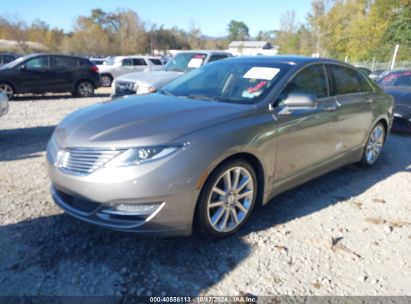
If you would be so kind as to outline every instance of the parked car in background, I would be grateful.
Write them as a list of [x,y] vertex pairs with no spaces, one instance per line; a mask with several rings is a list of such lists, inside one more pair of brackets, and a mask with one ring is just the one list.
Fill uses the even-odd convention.
[[91,62],[95,65],[103,65],[105,64],[108,59],[109,61],[109,57],[91,57],[89,58],[90,62]]
[[385,72],[386,72],[386,70],[380,69],[378,70],[373,71],[367,76],[371,79],[375,81]]
[[371,74],[371,70],[367,68],[363,67],[356,67],[358,71],[362,72],[364,75],[369,76]]
[[411,70],[394,70],[387,73],[383,76],[377,80],[377,84],[387,93],[393,96],[395,100],[393,130],[411,132]]
[[52,196],[55,202],[69,214],[84,221],[112,229],[148,234],[171,235],[189,235],[194,227],[203,234],[216,237],[225,237],[234,233],[245,224],[257,204],[266,204],[276,195],[325,173],[350,163],[359,163],[365,167],[373,166],[380,155],[392,122],[393,98],[382,91],[377,85],[351,66],[334,60],[308,57],[285,56],[232,58],[205,65],[176,79],[153,94],[120,98],[109,103],[99,104],[72,113],[57,126],[48,144],[47,155]]
[[8,99],[6,95],[4,93],[0,92],[0,117],[6,115],[8,112],[8,107],[9,107],[8,103]]
[[15,94],[26,93],[69,92],[81,97],[89,97],[94,94],[94,90],[100,86],[100,75],[97,67],[86,58],[74,56],[55,54],[33,54],[27,56],[21,57],[5,65],[0,68],[0,91],[6,94],[9,99],[12,99]]
[[114,79],[122,75],[130,73],[139,72],[144,72],[156,70],[163,70],[164,68],[162,60],[158,57],[142,56],[118,56],[116,57],[111,57],[107,59],[104,65],[99,65],[100,72],[101,76],[102,86],[106,87],[110,87]]
[[21,55],[14,53],[0,53],[0,66],[2,66],[13,61],[18,58],[22,56]]
[[231,53],[220,51],[182,51],[170,59],[167,63],[164,71],[154,71],[142,74],[140,73],[134,73],[125,75],[116,79],[115,83],[113,85],[112,97],[137,94],[138,95],[151,93],[157,90],[166,84],[187,72],[211,62],[227,58],[232,57]]

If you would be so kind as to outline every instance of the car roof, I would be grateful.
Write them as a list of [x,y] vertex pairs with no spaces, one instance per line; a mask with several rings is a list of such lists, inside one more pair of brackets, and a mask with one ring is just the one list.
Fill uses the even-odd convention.
[[121,56],[114,56],[115,61],[116,60],[119,60],[127,58],[137,58],[154,59],[160,59],[160,57],[151,56],[143,55],[132,55],[126,56],[128,55],[123,55]]
[[319,63],[328,63],[343,64],[349,66],[349,65],[334,59],[303,56],[293,55],[282,55],[268,56],[263,55],[259,56],[242,56],[229,58],[224,61],[231,60],[229,61],[244,62],[267,63],[276,63],[274,62],[283,63],[287,63],[291,65],[296,65],[300,66],[305,64],[318,62]]
[[177,51],[179,52],[175,54],[178,55],[176,54],[189,53],[204,53],[208,55],[215,54],[227,54],[232,55],[232,53],[226,51],[220,50],[180,50],[182,51]]
[[411,72],[411,69],[399,69],[395,70],[391,70],[387,71],[386,70],[387,74],[396,73]]
[[33,58],[39,56],[62,56],[66,57],[77,58],[88,59],[87,57],[72,55],[67,54],[49,53],[35,53],[27,55],[21,57],[23,60]]

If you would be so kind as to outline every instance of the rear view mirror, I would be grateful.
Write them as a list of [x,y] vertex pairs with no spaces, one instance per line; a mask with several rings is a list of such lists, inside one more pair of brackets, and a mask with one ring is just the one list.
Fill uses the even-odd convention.
[[316,97],[313,95],[309,94],[291,93],[293,94],[289,94],[287,98],[283,101],[283,105],[287,107],[294,108],[305,108],[310,107],[308,108],[316,107],[317,103],[316,101]]

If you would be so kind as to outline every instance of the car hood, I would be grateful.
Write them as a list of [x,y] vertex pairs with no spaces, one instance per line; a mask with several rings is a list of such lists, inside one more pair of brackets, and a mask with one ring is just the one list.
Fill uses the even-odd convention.
[[171,143],[174,139],[203,128],[251,114],[255,111],[255,106],[208,101],[187,99],[159,94],[150,94],[150,95],[130,97],[90,106],[72,113],[63,120],[56,129],[54,134],[57,144],[63,148],[79,147],[88,148],[114,148],[155,145]]
[[183,74],[183,72],[167,71],[151,71],[144,73],[130,73],[117,78],[116,81],[120,81],[135,82],[156,88],[158,84],[162,84],[167,83],[177,78]]

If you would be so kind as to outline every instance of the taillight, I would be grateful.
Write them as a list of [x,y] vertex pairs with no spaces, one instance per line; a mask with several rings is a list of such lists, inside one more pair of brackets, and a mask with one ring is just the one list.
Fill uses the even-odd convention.
[[99,68],[97,66],[93,66],[92,65],[91,70],[97,73],[99,73]]

